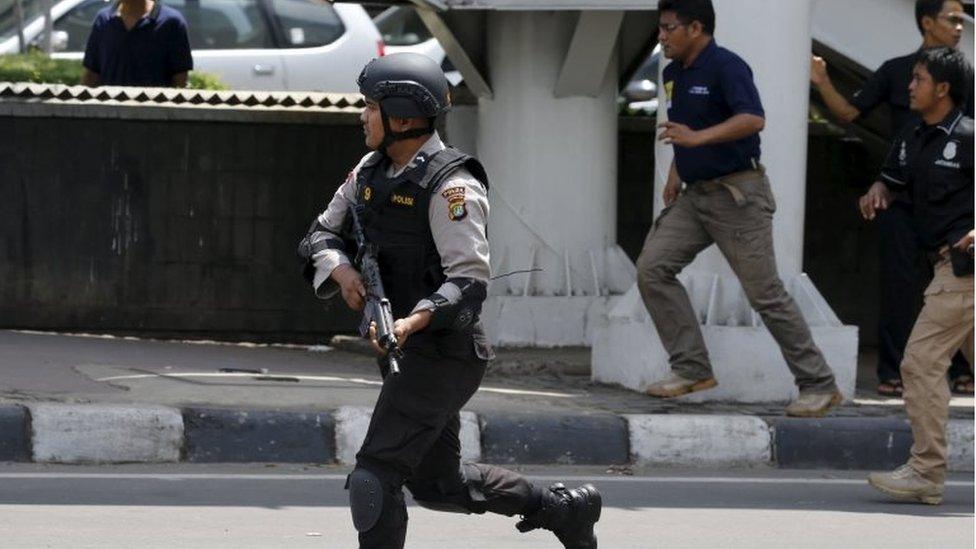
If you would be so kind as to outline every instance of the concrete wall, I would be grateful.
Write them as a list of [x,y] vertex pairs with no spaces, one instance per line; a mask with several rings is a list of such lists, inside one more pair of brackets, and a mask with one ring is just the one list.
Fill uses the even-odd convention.
[[219,333],[221,338],[301,339],[352,328],[355,320],[336,303],[315,300],[301,277],[295,247],[316,212],[322,209],[357,159],[365,152],[355,116],[343,113],[296,116],[270,114],[216,116],[155,107],[59,106],[8,108],[0,117],[0,132],[6,143],[0,149],[0,328],[130,331],[144,333]]
[[[0,299],[0,327],[69,330],[103,330],[176,335],[186,332],[223,338],[310,340],[328,333],[353,330],[356,320],[335,302],[314,301],[300,277],[293,249],[313,215],[325,204],[363,150],[355,116],[292,117],[267,114],[260,117],[208,116],[144,116],[146,109],[128,108],[105,117],[108,107],[52,107],[33,116],[0,115],[0,133],[16,145],[0,148]],[[835,137],[811,135],[809,165],[804,260],[808,272],[845,324],[859,325],[864,342],[875,341],[877,256],[875,229],[860,222],[852,205],[867,174],[857,175],[866,153]],[[618,244],[635,260],[653,217],[654,119],[622,119],[620,123],[617,222]]]

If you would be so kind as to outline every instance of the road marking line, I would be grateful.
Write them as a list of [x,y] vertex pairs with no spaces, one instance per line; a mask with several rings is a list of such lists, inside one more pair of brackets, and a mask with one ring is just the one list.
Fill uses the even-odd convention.
[[[113,376],[99,378],[95,381],[104,382],[126,380],[161,378],[251,378],[259,381],[264,377],[260,374],[227,372],[223,373],[191,373],[137,374]],[[309,381],[346,382],[374,386],[382,386],[383,381],[354,377],[297,375],[275,372],[271,377],[285,377]],[[573,398],[579,395],[565,393],[489,387],[480,387],[477,391],[492,393],[514,395],[537,396],[560,398]]]
[[[248,474],[191,473],[28,473],[0,473],[0,479],[95,479],[148,480],[273,480],[296,481],[325,480],[346,480],[346,474]],[[565,476],[531,475],[526,476],[533,480],[548,482],[560,481],[565,482],[666,483],[715,484],[813,484],[836,485],[867,485],[867,479],[779,478],[747,477],[682,477],[678,476],[662,477],[616,476],[611,477],[595,476]],[[945,485],[956,487],[974,487],[974,481],[948,481]]]

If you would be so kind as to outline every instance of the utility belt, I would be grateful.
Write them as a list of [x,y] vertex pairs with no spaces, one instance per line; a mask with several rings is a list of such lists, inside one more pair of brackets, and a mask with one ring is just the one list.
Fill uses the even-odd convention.
[[948,245],[944,245],[937,251],[928,251],[927,255],[930,265],[936,267],[945,262],[950,263],[955,277],[961,277],[972,276],[974,272],[974,260],[972,255],[967,251],[963,251],[953,248]]
[[739,187],[740,184],[748,181],[754,181],[765,176],[765,167],[755,159],[751,159],[753,169],[736,172],[713,179],[695,181],[689,185],[689,189],[697,189],[701,192],[706,193],[710,193],[723,189],[729,192],[737,206],[744,206],[747,202],[747,198],[743,192]]

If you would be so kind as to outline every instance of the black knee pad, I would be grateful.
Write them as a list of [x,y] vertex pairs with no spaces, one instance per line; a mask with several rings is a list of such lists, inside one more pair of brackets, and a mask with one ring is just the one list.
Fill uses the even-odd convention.
[[346,487],[349,492],[349,498],[354,526],[358,532],[365,532],[373,528],[379,520],[383,512],[384,496],[384,489],[379,478],[373,473],[365,469],[356,468],[347,478]]

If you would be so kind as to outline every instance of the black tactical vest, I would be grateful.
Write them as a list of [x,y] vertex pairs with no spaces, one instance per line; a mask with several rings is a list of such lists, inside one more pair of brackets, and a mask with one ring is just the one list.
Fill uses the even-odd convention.
[[390,160],[382,153],[374,153],[360,168],[357,179],[357,202],[366,206],[362,223],[367,240],[378,246],[378,260],[385,291],[390,300],[395,318],[406,318],[416,304],[436,291],[446,279],[430,228],[428,214],[432,195],[445,180],[461,168],[465,168],[488,189],[487,176],[483,167],[476,159],[453,148],[448,148],[429,155],[419,154],[414,162],[415,166],[392,178],[386,176]]

